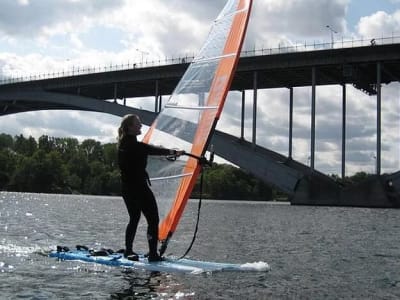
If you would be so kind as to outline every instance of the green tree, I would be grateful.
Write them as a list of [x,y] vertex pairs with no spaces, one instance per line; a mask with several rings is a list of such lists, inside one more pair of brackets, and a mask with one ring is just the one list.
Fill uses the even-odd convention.
[[73,138],[55,138],[54,140],[54,144],[55,150],[61,154],[63,161],[67,161],[77,154],[79,150],[79,142],[77,139]]
[[82,181],[80,177],[78,175],[74,174],[68,174],[67,178],[66,179],[67,190],[72,193],[79,193],[79,192],[81,189],[82,185]]
[[118,170],[115,170],[108,172],[105,179],[104,190],[107,191],[106,194],[113,195],[119,195],[121,194],[121,190],[120,173]]
[[14,141],[12,136],[7,134],[2,133],[1,135],[0,133],[0,150],[3,149],[13,149]]
[[[74,176],[77,176],[80,180],[79,184],[80,184],[79,188],[74,186],[70,188],[76,189],[75,188],[79,191],[82,192],[84,188],[86,180],[91,176],[91,173],[89,163],[86,156],[82,153],[78,152],[75,156],[71,157],[69,161],[66,163],[66,167],[68,171],[69,176],[72,176],[71,180],[73,180]],[[75,179],[73,183],[78,184],[77,180]]]
[[32,137],[30,136],[27,140],[22,134],[20,135],[15,137],[14,144],[14,151],[15,151],[20,154],[28,156],[32,156],[35,152],[37,149],[37,144],[36,140]]
[[[272,200],[273,194],[272,189],[267,185],[253,176],[233,166],[225,164],[214,164],[213,168],[205,169],[203,189],[203,196],[208,198],[217,199],[221,199],[236,200],[240,199],[257,200],[266,200],[264,201]],[[198,182],[193,197],[198,196],[199,187]]]
[[104,194],[104,185],[107,180],[107,176],[106,169],[103,163],[99,161],[93,161],[89,163],[90,171],[90,175],[85,182],[84,189],[84,193],[86,194],[90,194],[99,195]]
[[[80,144],[76,138],[55,138],[44,135],[39,138],[38,143],[31,136],[27,139],[20,135],[13,138],[3,133],[0,137],[0,189],[5,189],[24,192],[72,193],[80,193],[100,195],[120,195],[120,176],[117,159],[117,145],[113,143],[103,145],[92,139],[85,140]],[[204,175],[203,195],[205,198],[220,199],[270,200],[277,193],[267,185],[253,176],[231,165],[223,165],[214,164],[213,168],[205,168]],[[198,197],[199,188],[198,184],[191,197]],[[364,174],[359,174],[360,178]]]
[[103,145],[104,161],[105,164],[109,170],[114,170],[118,167],[117,162],[118,164],[117,159],[118,155],[117,154],[118,149],[116,143],[111,143]]
[[7,189],[7,186],[16,167],[17,162],[18,158],[18,154],[14,152],[7,148],[8,149],[0,149],[0,190],[4,190]]
[[65,180],[66,176],[66,171],[61,159],[60,154],[54,151],[46,154],[43,150],[39,150],[31,157],[26,157],[21,161],[16,170],[11,181],[12,185],[16,191],[37,192],[53,193],[56,192],[64,192],[66,188]]
[[39,137],[38,144],[38,148],[43,151],[48,152],[49,152],[55,149],[54,139],[46,135],[43,135]]
[[89,162],[92,161],[102,161],[104,160],[103,153],[103,149],[100,142],[96,141],[92,139],[86,139],[81,143],[80,148],[80,149],[86,156]]

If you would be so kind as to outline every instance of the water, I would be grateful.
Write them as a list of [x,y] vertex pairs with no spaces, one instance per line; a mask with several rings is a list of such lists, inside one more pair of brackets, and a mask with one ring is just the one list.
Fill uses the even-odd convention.
[[[73,246],[80,244],[98,248],[103,247],[117,249],[123,247],[123,238],[127,215],[121,198],[113,197],[73,196],[36,194],[0,193],[0,299],[7,299],[339,299],[400,299],[400,210],[390,209],[379,209],[295,206],[263,203],[208,201],[203,203],[198,237],[189,256],[198,259],[239,263],[258,261],[268,262],[272,269],[268,272],[252,273],[219,273],[195,275],[181,274],[161,274],[74,262],[60,262],[38,254],[59,245]],[[197,207],[197,202],[192,200],[167,252],[176,255],[182,254],[191,241]],[[135,249],[145,251],[145,224],[141,222]]]

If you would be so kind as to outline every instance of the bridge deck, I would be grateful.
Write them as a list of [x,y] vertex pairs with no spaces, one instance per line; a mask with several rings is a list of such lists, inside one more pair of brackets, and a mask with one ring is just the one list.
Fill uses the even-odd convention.
[[[370,94],[376,94],[375,86],[377,81],[377,63],[382,62],[382,74],[381,83],[386,84],[396,81],[400,81],[400,44],[385,45],[351,48],[333,49],[308,52],[299,52],[248,57],[241,58],[230,90],[248,90],[254,88],[254,71],[258,74],[257,89],[264,89],[290,87],[310,86],[312,78],[312,68],[316,68],[317,85],[350,84],[361,90]],[[171,65],[123,70],[31,81],[0,85],[0,93],[18,90],[42,90],[88,97],[96,99],[119,99],[171,94],[187,67],[187,63]],[[10,109],[13,103],[2,100],[0,104],[0,115],[7,113],[6,104]],[[18,107],[12,112],[18,111]]]

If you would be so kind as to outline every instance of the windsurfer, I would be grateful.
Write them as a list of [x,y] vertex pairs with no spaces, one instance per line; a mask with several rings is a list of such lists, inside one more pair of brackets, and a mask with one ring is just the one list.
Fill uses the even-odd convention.
[[141,213],[144,215],[148,224],[147,234],[149,249],[148,261],[160,261],[161,258],[157,251],[159,217],[157,204],[154,195],[149,186],[149,177],[146,171],[147,159],[148,155],[171,155],[177,157],[185,153],[184,151],[157,147],[141,142],[137,141],[137,136],[141,134],[141,129],[142,125],[138,115],[130,114],[123,117],[118,132],[118,162],[121,174],[121,181],[122,195],[128,211],[129,217],[129,222],[126,228],[125,237],[125,249],[124,256],[134,260],[137,256],[132,249]]

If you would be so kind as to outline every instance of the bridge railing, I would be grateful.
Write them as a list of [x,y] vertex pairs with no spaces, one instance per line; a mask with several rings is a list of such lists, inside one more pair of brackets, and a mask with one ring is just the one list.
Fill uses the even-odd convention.
[[241,57],[248,56],[258,56],[278,54],[322,50],[349,48],[369,46],[373,46],[389,44],[396,44],[400,43],[400,36],[394,36],[389,37],[374,38],[360,39],[346,39],[342,38],[328,43],[326,42],[319,42],[307,43],[307,41],[288,44],[281,44],[276,48],[265,48],[250,50],[246,50],[241,52]]
[[75,76],[115,71],[144,68],[167,65],[179,64],[186,63],[190,63],[194,58],[194,56],[181,56],[183,57],[172,58],[168,58],[156,60],[146,60],[139,62],[132,62],[116,64],[108,64],[96,66],[73,66],[67,70],[55,71],[51,72],[16,76],[5,74],[2,75],[0,69],[0,85],[22,82],[57,78]]
[[[117,71],[139,68],[144,68],[167,65],[189,63],[193,61],[194,56],[187,55],[179,57],[154,60],[143,60],[139,62],[132,62],[117,64],[111,64],[99,66],[73,66],[67,70],[55,71],[30,75],[22,75],[8,74],[0,69],[0,85],[22,82],[66,77],[83,75],[106,72]],[[265,48],[249,50],[243,50],[240,57],[247,57],[299,52],[357,47],[400,43],[400,36],[393,35],[390,37],[372,38],[364,39],[347,39],[335,40],[329,43],[325,42],[320,42],[307,43],[307,41],[288,44],[281,44],[276,48]]]

